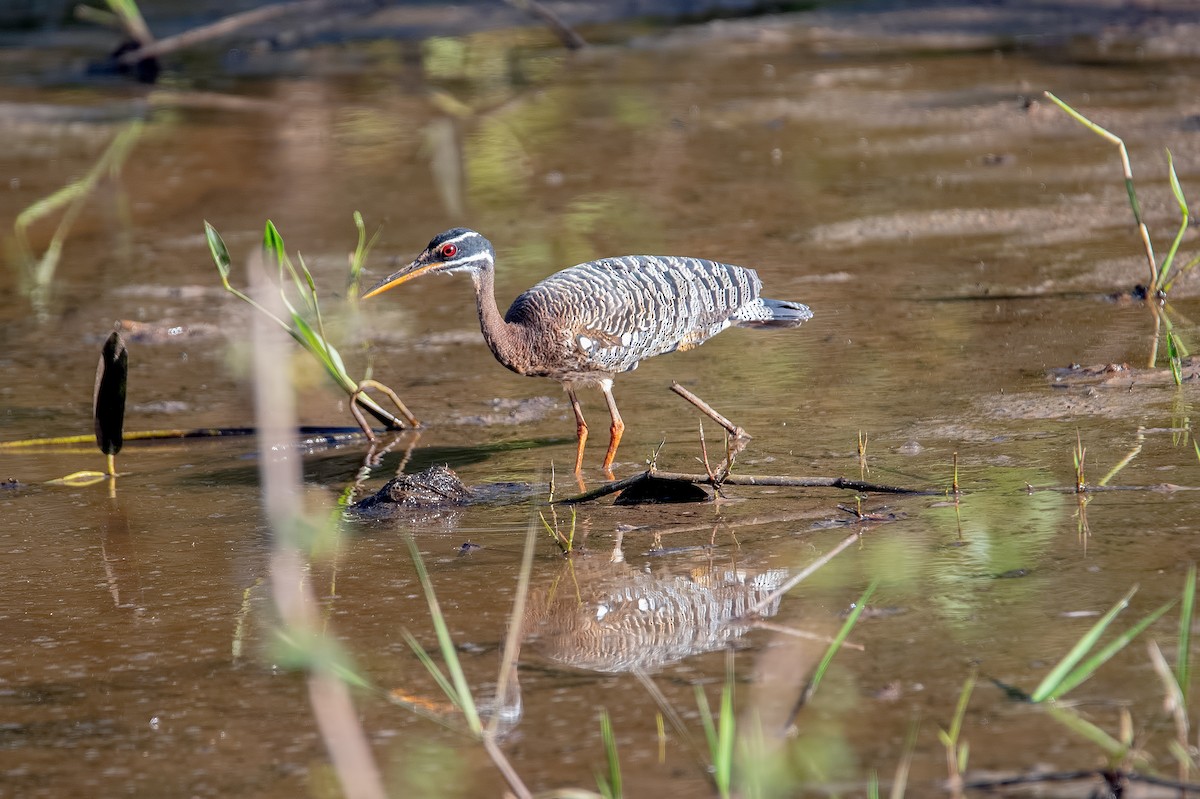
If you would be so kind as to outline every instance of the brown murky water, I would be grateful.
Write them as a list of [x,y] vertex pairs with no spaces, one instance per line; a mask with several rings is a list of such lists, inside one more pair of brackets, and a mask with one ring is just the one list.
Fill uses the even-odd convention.
[[[132,118],[144,120],[134,152],[115,178],[103,181],[72,231],[48,291],[32,293],[16,267],[0,273],[0,437],[6,440],[87,432],[95,357],[115,318],[186,330],[164,338],[130,335],[129,430],[251,425],[246,307],[221,291],[202,233],[207,218],[245,259],[269,216],[315,272],[352,373],[372,366],[428,425],[402,437],[367,482],[373,491],[394,471],[448,462],[468,484],[545,481],[571,467],[571,411],[557,385],[507,373],[481,343],[466,279],[422,279],[352,311],[341,297],[355,209],[383,232],[368,264],[374,278],[416,254],[436,231],[467,223],[496,243],[501,303],[557,268],[602,255],[652,251],[717,258],[758,268],[771,296],[808,302],[816,317],[796,332],[729,331],[700,349],[652,360],[615,383],[627,427],[617,473],[636,472],[659,446],[662,467],[694,470],[699,416],[667,390],[678,379],[755,436],[739,463],[742,473],[858,476],[857,435],[868,434],[869,480],[947,488],[956,452],[964,498],[868,496],[862,507],[896,513],[779,602],[771,622],[828,636],[872,579],[880,586],[851,639],[783,745],[779,795],[865,795],[871,772],[889,780],[918,721],[909,795],[941,793],[946,759],[938,738],[972,669],[981,675],[964,723],[971,777],[1100,766],[1102,751],[1030,706],[1009,701],[988,677],[1030,690],[1098,615],[1138,583],[1130,620],[1177,596],[1198,546],[1196,492],[1099,492],[1090,501],[1033,487],[1071,486],[1075,437],[1085,443],[1091,483],[1142,442],[1116,484],[1200,486],[1200,464],[1188,438],[1195,384],[1054,381],[1045,370],[1073,363],[1146,365],[1153,327],[1146,308],[1103,298],[1144,278],[1114,151],[1037,97],[1048,87],[1127,137],[1151,228],[1164,249],[1176,226],[1161,147],[1170,147],[1185,190],[1200,185],[1195,64],[1106,51],[1095,35],[1062,46],[1012,47],[1006,32],[876,38],[886,16],[809,16],[707,26],[667,36],[606,32],[617,43],[566,56],[541,32],[506,32],[318,51],[303,63],[256,61],[194,88],[140,95],[124,86],[3,87],[0,220],[82,175]],[[300,677],[276,664],[254,441],[247,439],[126,445],[117,488],[47,486],[44,481],[102,462],[91,447],[3,452],[0,531],[0,796],[328,796],[336,789]],[[645,667],[701,742],[694,685],[715,699],[733,643],[743,724],[758,716],[774,741],[825,643],[717,623],[846,537],[850,491],[729,488],[722,503],[661,508],[582,505],[574,522],[588,554],[568,562],[540,535],[519,680],[524,714],[503,747],[531,788],[592,787],[604,760],[597,713],[611,714],[628,795],[695,796],[711,792],[698,757],[671,731],[660,751],[655,704],[629,669]],[[403,641],[406,629],[432,647],[431,625],[403,536],[416,535],[471,679],[491,693],[527,525],[538,522],[535,502],[474,506],[419,523],[350,521],[310,572],[330,628],[376,687],[437,700],[437,689]],[[394,796],[498,796],[501,782],[478,746],[373,694],[359,694],[358,709]],[[1153,767],[1174,774],[1160,684],[1139,642],[1076,691],[1090,720],[1117,736],[1123,706]],[[303,461],[308,509],[327,516],[362,464],[364,445],[316,450]],[[303,354],[294,358],[301,424],[350,425],[341,397]],[[582,397],[596,432],[586,462],[588,482],[598,482],[605,406],[595,392]],[[1195,281],[1183,281],[1172,295],[1181,334],[1194,345]],[[1176,613],[1169,612],[1149,633],[1174,658]],[[39,253],[54,223],[37,224],[30,241]],[[679,616],[648,623],[650,607]]]

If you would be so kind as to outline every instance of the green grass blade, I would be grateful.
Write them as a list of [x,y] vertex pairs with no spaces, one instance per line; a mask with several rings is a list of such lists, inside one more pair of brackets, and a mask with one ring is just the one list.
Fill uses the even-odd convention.
[[310,672],[326,671],[347,684],[365,690],[376,690],[371,682],[358,673],[350,656],[338,642],[319,633],[284,629],[276,630],[276,649],[274,656],[279,664],[290,670],[302,670]]
[[1108,626],[1126,606],[1139,588],[1135,585],[1107,612],[1102,616],[1043,680],[1030,696],[1030,701],[1036,703],[1042,702],[1054,695],[1061,695],[1060,685],[1067,676],[1095,645]]
[[716,733],[716,749],[713,754],[714,775],[719,795],[723,799],[729,799],[732,777],[735,731],[736,726],[733,706],[734,702],[734,683],[735,679],[732,649],[727,656],[726,678],[722,687],[720,712]]
[[[316,283],[302,255],[298,253],[297,259],[300,265],[299,274],[296,274],[293,266],[293,275],[297,285],[299,293],[311,313],[316,316],[319,329],[323,330],[323,323],[320,318],[320,313],[318,304]],[[302,275],[304,281],[299,281]]]
[[854,608],[848,616],[834,639],[830,644],[812,677],[804,693],[804,701],[807,702],[815,692],[835,656],[849,635],[862,612],[867,602],[875,590],[879,581],[877,577],[871,583],[858,600]]
[[458,698],[457,703],[462,710],[471,733],[477,737],[482,735],[483,727],[468,683],[459,661],[455,647],[422,558],[413,537],[409,535],[406,539],[418,577],[425,594],[438,640],[441,653]]
[[1169,278],[1166,283],[1162,288],[1163,293],[1169,293],[1172,285],[1176,280],[1189,272],[1200,263],[1200,254],[1188,261],[1183,267],[1176,268],[1173,273]]
[[1159,271],[1148,229],[1145,224],[1136,191],[1128,151],[1122,139],[1084,116],[1047,90],[1044,95],[1075,120],[1117,147],[1122,166],[1123,176],[1128,198],[1136,226],[1142,241],[1147,261],[1149,282],[1151,291],[1160,289]]
[[1048,698],[1053,699],[1059,698],[1088,679],[1104,664],[1174,605],[1174,600],[1165,604],[1123,633],[1094,655],[1069,673],[1050,694]]
[[911,725],[907,734],[904,748],[894,774],[891,790],[889,794],[890,799],[903,799],[906,793],[908,780],[915,751],[917,745],[920,726],[920,720],[915,720]]
[[602,710],[600,716],[601,733],[608,769],[607,777],[598,777],[604,796],[619,799],[623,796],[622,778],[614,731],[607,710]]
[[367,240],[364,219],[359,211],[355,211],[353,216],[358,235],[358,239],[356,248],[350,259],[350,270],[347,284],[348,296],[357,299],[362,272],[369,253],[376,243],[382,231],[382,227],[378,227],[368,241]]
[[1168,284],[1167,280],[1176,254],[1189,225],[1190,217],[1190,212],[1173,164],[1173,160],[1170,150],[1166,149],[1168,164],[1169,183],[1181,213],[1181,223],[1173,242],[1159,270],[1159,278],[1157,284],[1160,288]]
[[972,692],[976,682],[976,675],[973,671],[964,683],[960,693],[950,728],[947,734],[951,742],[956,744],[960,736],[962,725]]
[[1179,630],[1175,669],[1175,678],[1184,699],[1184,706],[1189,695],[1190,673],[1190,640],[1193,621],[1197,573],[1197,567],[1194,562],[1189,566],[1181,599]]
[[1078,122],[1115,145],[1123,145],[1122,139],[1081,114],[1072,107],[1049,91],[1045,91],[1045,96],[1053,102],[1062,110]]
[[1115,761],[1122,759],[1128,752],[1128,747],[1097,726],[1084,719],[1072,710],[1059,706],[1047,706],[1047,712],[1058,722],[1082,737],[1100,747],[1109,757]]
[[356,389],[356,385],[347,372],[340,355],[335,348],[319,335],[301,315],[292,308],[293,337],[306,349],[314,355],[338,384],[352,392]]
[[710,754],[715,753],[718,745],[718,741],[716,729],[713,723],[710,707],[705,693],[702,687],[697,685],[695,689],[696,700],[697,706],[706,738]]
[[457,691],[428,653],[410,632],[403,630],[402,634],[406,642],[448,699],[457,707],[461,707]]
[[1182,386],[1182,359],[1180,351],[1180,343],[1177,335],[1173,331],[1167,333],[1167,351],[1169,366],[1175,386]]

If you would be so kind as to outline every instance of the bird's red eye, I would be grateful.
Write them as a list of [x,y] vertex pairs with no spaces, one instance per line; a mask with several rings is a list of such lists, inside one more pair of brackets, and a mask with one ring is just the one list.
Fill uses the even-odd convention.
[[452,243],[446,243],[440,248],[440,253],[443,258],[452,258],[457,254],[458,250],[457,246]]

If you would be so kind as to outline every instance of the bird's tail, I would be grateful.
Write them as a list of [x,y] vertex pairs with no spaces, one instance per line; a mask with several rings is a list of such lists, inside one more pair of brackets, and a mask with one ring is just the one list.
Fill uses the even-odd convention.
[[733,318],[734,324],[741,327],[795,327],[812,318],[813,314],[809,307],[801,303],[761,298],[756,302],[744,308]]

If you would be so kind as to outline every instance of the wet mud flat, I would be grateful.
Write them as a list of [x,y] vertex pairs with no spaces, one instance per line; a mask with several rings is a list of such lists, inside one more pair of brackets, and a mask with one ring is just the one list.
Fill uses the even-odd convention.
[[[340,527],[315,543],[308,572],[320,618],[371,685],[353,696],[372,753],[393,795],[497,795],[504,785],[479,745],[429,719],[448,704],[402,633],[433,649],[437,640],[406,538],[420,550],[469,679],[484,700],[494,695],[529,527],[536,532],[516,679],[522,710],[498,744],[532,789],[589,788],[608,765],[598,711],[609,713],[628,795],[714,796],[695,687],[717,708],[731,653],[738,725],[771,743],[733,773],[773,775],[779,795],[868,795],[872,772],[886,785],[911,752],[908,796],[953,793],[944,741],[965,683],[976,675],[959,734],[970,746],[961,790],[1087,796],[1105,784],[1097,766],[1185,782],[1149,641],[1178,669],[1182,610],[1177,603],[1065,698],[1074,712],[1117,745],[1027,699],[1101,615],[1139,585],[1100,645],[1182,595],[1197,551],[1192,362],[1174,385],[1152,308],[1126,297],[1146,273],[1115,150],[1043,99],[1048,88],[1127,141],[1145,220],[1161,259],[1179,226],[1162,148],[1167,147],[1189,200],[1197,184],[1194,13],[1187,3],[856,5],[658,29],[631,22],[580,29],[594,45],[570,55],[542,28],[441,31],[437,37],[366,42],[347,29],[313,46],[251,47],[235,62],[216,49],[166,59],[160,88],[55,80],[96,47],[31,48],[3,50],[4,220],[86,173],[130,118],[145,126],[118,174],[103,178],[67,236],[58,270],[39,293],[16,266],[2,273],[0,439],[87,431],[97,350],[118,318],[130,349],[129,429],[253,424],[247,368],[252,312],[220,290],[201,225],[213,221],[239,255],[255,248],[270,217],[311,267],[347,364],[391,385],[427,426],[385,449],[362,491],[447,463],[468,487],[536,486],[519,500],[469,502],[389,519],[354,519],[335,507],[364,465],[365,445],[336,443],[303,456],[303,505]],[[100,459],[93,448],[0,452],[0,466],[21,485],[0,491],[6,564],[0,628],[14,645],[0,657],[0,796],[99,793],[278,796],[335,791],[302,671],[280,650],[270,588],[272,535],[262,511],[255,442],[228,441],[125,445],[116,492],[44,483]],[[355,209],[383,229],[366,269],[376,279],[405,264],[436,231],[467,223],[495,242],[500,303],[568,264],[629,252],[689,254],[753,266],[778,295],[805,301],[815,316],[793,335],[726,331],[699,349],[649,360],[615,387],[627,427],[615,471],[703,471],[699,424],[715,467],[724,434],[668,392],[676,379],[753,435],[733,475],[815,475],[941,489],[939,495],[895,496],[842,488],[725,485],[700,503],[549,505],[549,483],[562,495],[574,454],[571,405],[555,384],[508,375],[481,343],[469,287],[431,278],[354,309],[343,289]],[[344,398],[302,353],[288,356],[303,424],[351,425]],[[1195,349],[1196,278],[1187,274],[1170,289],[1166,311],[1183,343]],[[868,606],[808,701],[799,699],[846,615],[876,580]],[[855,534],[853,542],[749,622],[749,609]],[[663,721],[642,670],[682,720],[686,735]],[[40,255],[56,230],[52,218],[30,227],[29,246]],[[1130,781],[1123,795],[1178,795],[1179,789]],[[581,391],[585,413],[603,419],[601,395]],[[597,486],[599,454],[590,448],[584,478]],[[165,34],[197,20],[150,18]],[[1077,447],[1086,487],[1115,489],[1075,492]],[[1198,251],[1192,230],[1179,245],[1183,261]]]

